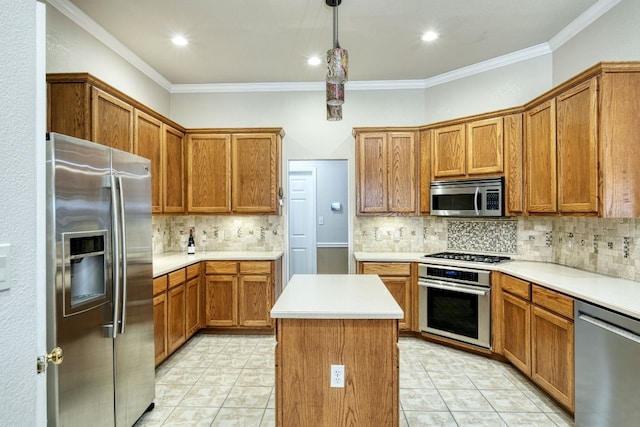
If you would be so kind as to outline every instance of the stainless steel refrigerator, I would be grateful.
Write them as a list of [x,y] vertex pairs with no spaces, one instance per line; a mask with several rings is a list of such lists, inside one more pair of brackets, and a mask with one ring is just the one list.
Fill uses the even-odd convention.
[[155,396],[154,373],[154,332],[153,328],[150,175],[150,163],[147,159],[90,142],[51,132],[47,140],[47,348],[60,347],[64,355],[63,363],[47,368],[48,425],[53,426],[131,426],[148,409],[152,409]]

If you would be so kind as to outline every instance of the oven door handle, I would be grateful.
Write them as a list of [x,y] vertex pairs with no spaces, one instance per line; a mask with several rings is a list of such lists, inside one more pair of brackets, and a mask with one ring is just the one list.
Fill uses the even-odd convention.
[[480,290],[476,288],[468,286],[461,285],[447,284],[430,281],[419,280],[418,285],[428,287],[456,292],[481,296],[486,296],[490,290]]

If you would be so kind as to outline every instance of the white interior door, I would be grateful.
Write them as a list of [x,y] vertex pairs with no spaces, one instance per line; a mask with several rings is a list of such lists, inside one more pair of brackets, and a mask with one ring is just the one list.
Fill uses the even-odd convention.
[[289,279],[295,274],[317,274],[317,262],[315,213],[316,169],[305,169],[303,170],[293,170],[289,172]]

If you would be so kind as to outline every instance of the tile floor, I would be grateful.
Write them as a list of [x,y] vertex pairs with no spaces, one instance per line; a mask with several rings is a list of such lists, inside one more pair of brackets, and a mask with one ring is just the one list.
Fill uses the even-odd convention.
[[[546,396],[509,365],[413,338],[400,338],[400,427],[435,426],[572,426],[572,420]],[[225,426],[259,427],[275,425],[274,374],[274,352],[275,340],[273,336],[235,336],[199,334],[195,336],[156,370],[156,408],[141,418],[135,426]]]

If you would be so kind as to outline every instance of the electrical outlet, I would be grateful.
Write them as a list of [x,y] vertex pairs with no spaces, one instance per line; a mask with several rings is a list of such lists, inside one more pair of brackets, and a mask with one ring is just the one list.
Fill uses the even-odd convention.
[[331,370],[330,374],[331,376],[330,387],[335,388],[344,388],[344,365],[331,365]]

